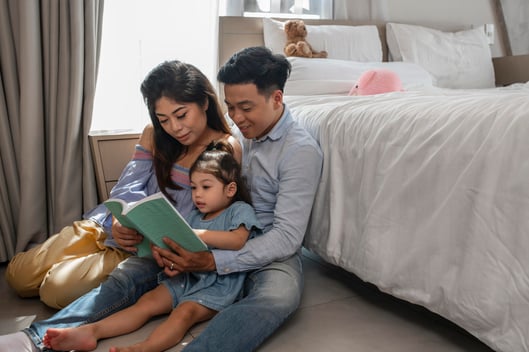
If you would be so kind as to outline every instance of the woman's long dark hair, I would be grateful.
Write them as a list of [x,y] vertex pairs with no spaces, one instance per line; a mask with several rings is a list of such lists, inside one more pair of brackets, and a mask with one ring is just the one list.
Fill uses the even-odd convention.
[[226,140],[218,140],[211,142],[192,165],[189,172],[190,176],[195,172],[202,172],[212,175],[225,185],[235,182],[237,186],[237,190],[232,201],[243,201],[249,204],[252,204],[250,192],[246,180],[242,174],[240,165],[235,158],[233,148]]
[[171,180],[171,170],[174,163],[187,151],[187,147],[180,143],[164,131],[155,113],[155,104],[160,98],[165,97],[179,103],[197,103],[200,107],[208,106],[206,113],[208,126],[214,130],[230,133],[229,125],[223,115],[215,90],[205,75],[193,65],[174,60],[164,62],[155,67],[146,77],[142,83],[140,88],[154,128],[153,161],[155,172],[160,190],[167,196],[171,198],[167,192],[167,188],[174,189],[182,189]]

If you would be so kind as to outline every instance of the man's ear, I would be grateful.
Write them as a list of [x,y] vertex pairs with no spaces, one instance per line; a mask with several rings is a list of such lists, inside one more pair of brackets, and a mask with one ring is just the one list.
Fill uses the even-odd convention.
[[283,93],[280,89],[276,89],[272,94],[272,98],[276,107],[281,108],[282,108],[283,104]]
[[237,186],[236,182],[230,182],[226,187],[227,195],[230,197],[234,197],[237,192]]

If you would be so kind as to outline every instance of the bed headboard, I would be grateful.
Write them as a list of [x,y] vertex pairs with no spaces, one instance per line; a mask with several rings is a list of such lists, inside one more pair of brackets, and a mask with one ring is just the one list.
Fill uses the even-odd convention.
[[[219,59],[218,63],[220,68],[232,54],[241,49],[252,46],[264,46],[262,18],[240,17],[233,17],[227,16],[219,18]],[[333,20],[314,20],[304,19],[305,24],[310,24],[323,25],[329,24],[336,25],[377,25],[382,43],[386,43],[385,34],[385,24],[381,22],[365,21]],[[387,61],[387,45],[382,45],[384,61]],[[286,20],[284,19],[276,19],[279,20]]]
[[[234,53],[241,49],[251,46],[264,46],[262,18],[224,16],[219,18],[219,49],[218,64],[220,68],[229,58]],[[497,85],[505,85],[517,82],[526,82],[529,76],[525,68],[529,62],[529,55],[524,55],[520,56],[510,56],[493,58],[493,62]],[[323,25],[327,24],[356,26],[359,25],[376,25],[379,33],[383,54],[383,61],[388,61],[388,51],[386,39],[386,27],[385,22],[370,21],[336,20],[315,20],[305,19],[306,24]],[[409,23],[432,28],[444,31],[457,31],[471,28],[470,25],[453,23],[449,24],[435,23]],[[222,102],[222,89],[219,91]],[[278,18],[276,19],[284,21],[285,19]]]

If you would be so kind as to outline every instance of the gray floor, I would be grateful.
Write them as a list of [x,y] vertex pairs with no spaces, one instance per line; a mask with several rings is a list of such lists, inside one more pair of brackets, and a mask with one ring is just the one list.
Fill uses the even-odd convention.
[[[288,351],[363,352],[405,351],[410,352],[491,352],[492,350],[449,322],[419,307],[395,299],[376,290],[373,286],[365,284],[352,275],[322,262],[312,254],[305,252],[304,261],[306,286],[300,308],[293,317],[258,350],[264,352]],[[0,278],[0,334],[16,331],[28,325],[35,319],[43,319],[55,311],[46,307],[37,299],[20,299],[7,286],[4,280]],[[135,333],[108,340],[101,341],[96,351],[108,351],[109,346],[126,345],[144,338],[163,318],[151,322]],[[207,324],[202,324],[192,329],[181,344],[169,351],[180,351],[183,345],[202,331]],[[0,274],[2,278],[5,270],[5,263],[0,268]]]

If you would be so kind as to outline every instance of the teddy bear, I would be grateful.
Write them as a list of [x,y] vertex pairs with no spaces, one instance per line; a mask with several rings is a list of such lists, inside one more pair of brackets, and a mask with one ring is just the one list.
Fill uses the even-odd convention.
[[307,31],[305,24],[303,20],[289,20],[285,22],[284,28],[285,34],[286,32],[287,41],[284,48],[284,52],[286,56],[291,56],[311,58],[327,58],[327,51],[320,51],[320,52],[313,50],[310,44],[306,41]]
[[395,72],[388,69],[372,69],[362,73],[356,83],[349,92],[348,95],[370,95],[386,93],[388,92],[403,91],[401,80]]

